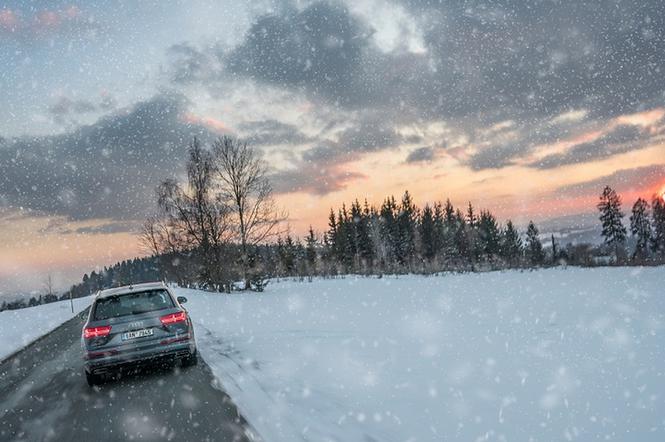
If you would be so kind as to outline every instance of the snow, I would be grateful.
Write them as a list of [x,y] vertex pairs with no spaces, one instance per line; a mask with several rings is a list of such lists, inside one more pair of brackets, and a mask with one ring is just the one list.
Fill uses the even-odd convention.
[[40,305],[16,310],[7,310],[0,312],[0,361],[17,351],[50,332],[88,307],[91,303],[93,296],[74,299],[74,313],[72,313],[69,300]]
[[200,353],[248,421],[267,442],[328,441],[620,440],[665,441],[665,373],[663,336],[665,324],[664,268],[637,268],[557,269],[423,277],[419,276],[373,278],[351,277],[310,282],[273,282],[264,293],[217,294],[178,289],[190,302],[186,305],[194,319]]

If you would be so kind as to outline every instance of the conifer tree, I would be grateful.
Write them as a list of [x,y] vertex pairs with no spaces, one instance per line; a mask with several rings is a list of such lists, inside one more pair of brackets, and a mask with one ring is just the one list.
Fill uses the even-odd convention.
[[397,246],[397,257],[399,264],[404,265],[408,264],[415,254],[415,238],[417,213],[417,209],[408,191],[404,192],[397,220],[398,239]]
[[533,221],[530,221],[527,229],[526,236],[526,241],[525,252],[527,260],[533,265],[541,265],[544,260],[544,254],[542,244],[539,238],[539,232]]
[[498,256],[500,249],[500,231],[495,217],[488,210],[483,210],[478,220],[477,224],[479,247],[481,254],[487,259],[491,261]]
[[454,224],[455,228],[454,237],[455,251],[457,260],[466,264],[471,262],[472,247],[470,243],[469,234],[470,229],[465,220],[464,216],[460,210],[458,209],[455,214],[455,220]]
[[559,252],[555,238],[554,234],[551,234],[552,257],[552,264],[555,266],[559,258]]
[[391,196],[385,200],[380,209],[380,223],[381,241],[386,252],[386,259],[388,263],[394,263],[397,259],[399,235],[398,236],[397,219],[397,214],[398,208],[394,197]]
[[649,220],[649,206],[646,200],[639,198],[632,207],[632,213],[630,217],[630,226],[631,232],[636,241],[635,249],[633,255],[633,259],[645,260],[648,256],[648,249],[652,234],[651,229],[651,224]]
[[510,265],[514,265],[518,263],[523,251],[523,244],[518,232],[511,220],[508,220],[502,234],[501,249],[501,255]]
[[469,258],[472,263],[475,263],[479,261],[482,249],[478,239],[478,230],[477,228],[478,220],[471,202],[468,203],[466,218],[466,235],[468,247]]
[[422,255],[424,259],[431,262],[436,257],[436,236],[434,214],[430,205],[426,204],[422,212],[422,213],[419,225],[420,249]]
[[307,238],[306,236],[306,259],[310,275],[314,273],[316,268],[317,252],[316,248],[317,246],[317,239],[315,234],[311,225],[310,225]]
[[441,257],[441,258],[445,256],[446,240],[445,223],[445,217],[443,209],[442,204],[438,202],[434,204],[433,217],[434,243],[434,252],[435,256]]
[[652,223],[653,229],[651,241],[651,247],[654,254],[661,259],[665,259],[665,196],[654,196],[652,203]]
[[617,193],[609,186],[606,186],[601,195],[597,207],[600,212],[600,220],[602,224],[602,234],[605,244],[612,248],[614,252],[616,261],[620,260],[622,248],[625,242],[627,233],[622,221],[624,215],[621,210],[621,200]]

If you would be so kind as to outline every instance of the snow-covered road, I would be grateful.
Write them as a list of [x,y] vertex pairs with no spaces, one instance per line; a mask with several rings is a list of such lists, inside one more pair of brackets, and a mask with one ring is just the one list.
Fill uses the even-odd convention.
[[665,441],[665,290],[665,268],[636,268],[561,269],[422,277],[353,278],[272,283],[265,293],[215,294],[179,289],[190,301],[187,305],[195,322],[201,354],[246,418],[268,442],[317,441],[586,440]]

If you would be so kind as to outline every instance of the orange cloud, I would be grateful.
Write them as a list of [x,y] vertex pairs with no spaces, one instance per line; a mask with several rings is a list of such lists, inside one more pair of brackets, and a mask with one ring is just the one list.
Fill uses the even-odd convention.
[[183,121],[190,124],[195,124],[202,125],[216,132],[224,134],[232,133],[235,131],[227,125],[227,124],[220,120],[210,117],[197,116],[196,114],[188,113],[183,116]]

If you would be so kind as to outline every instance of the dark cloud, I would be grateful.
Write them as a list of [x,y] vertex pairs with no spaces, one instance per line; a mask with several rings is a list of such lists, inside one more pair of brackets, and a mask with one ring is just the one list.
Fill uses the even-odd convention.
[[303,144],[315,140],[302,132],[294,125],[285,123],[272,119],[268,120],[247,122],[240,125],[239,128],[242,132],[248,134],[246,138],[250,144],[259,146],[264,145],[286,144],[295,145]]
[[366,178],[365,175],[355,172],[346,171],[341,168],[332,167],[328,168],[320,168],[309,166],[304,166],[296,170],[281,171],[272,175],[270,178],[275,192],[279,193],[303,192],[318,195],[325,195],[329,193],[344,189],[348,183],[357,179]]
[[367,60],[365,52],[371,32],[359,19],[352,16],[346,8],[339,3],[315,2],[301,11],[290,9],[278,15],[272,14],[259,17],[246,34],[243,42],[225,56],[225,69],[237,76],[248,77],[258,81],[289,88],[301,88],[311,94],[348,105],[362,98],[352,93],[371,85],[363,77],[363,65]]
[[427,146],[425,147],[421,147],[414,150],[409,153],[405,161],[407,163],[412,163],[427,162],[431,161],[434,157],[434,152],[432,148]]
[[497,109],[519,115],[534,113],[551,115],[572,107],[588,107],[595,115],[613,115],[634,110],[645,102],[662,97],[665,81],[661,73],[665,67],[665,59],[661,55],[665,49],[665,4],[655,0],[639,2],[631,0],[576,2],[527,2],[509,0],[498,3],[481,1],[457,2],[407,1],[401,2],[427,25],[425,35],[426,46],[440,67],[441,86],[450,86],[449,92],[440,87],[436,92],[443,93],[444,108],[462,113],[473,112],[487,113]]
[[117,105],[116,100],[111,95],[105,94],[98,103],[85,99],[72,98],[65,96],[58,97],[57,100],[48,106],[48,112],[56,123],[62,124],[77,125],[79,117],[92,114],[97,114],[103,112],[107,112],[114,109]]
[[279,87],[301,91],[332,104],[356,108],[399,108],[425,119],[435,119],[479,115],[483,118],[505,118],[505,114],[525,118],[535,115],[554,115],[571,108],[588,107],[594,115],[613,115],[637,109],[645,103],[663,99],[665,60],[665,4],[657,1],[636,2],[619,0],[615,2],[540,2],[536,5],[527,2],[507,1],[500,4],[479,1],[463,2],[401,2],[419,22],[426,52],[417,54],[399,48],[387,53],[378,49],[372,38],[373,30],[360,18],[354,15],[340,3],[321,1],[313,3],[303,9],[283,8],[279,12],[258,17],[239,44],[229,52],[221,49],[198,50],[185,43],[171,49],[180,60],[174,67],[174,81],[210,81],[210,77],[232,74],[234,78],[247,78]]
[[[519,137],[508,142],[488,138],[481,149],[467,161],[472,170],[506,167],[538,145],[567,138],[588,122],[552,122],[554,116],[576,109],[587,109],[587,120],[601,126],[617,115],[662,105],[665,95],[665,3],[657,1],[635,2],[631,0],[576,2],[469,1],[453,2],[396,0],[414,19],[426,51],[414,54],[399,46],[387,53],[376,46],[370,25],[339,2],[316,1],[301,9],[287,6],[257,17],[239,44],[230,50],[216,46],[199,49],[187,43],[173,47],[174,65],[170,68],[173,82],[218,87],[229,80],[247,80],[303,94],[324,105],[356,111],[361,118],[381,120],[381,124],[360,129],[357,124],[340,135],[339,145],[357,152],[374,151],[397,141],[391,128],[406,122],[450,121],[471,126],[469,136],[476,130],[510,118],[520,130]],[[535,167],[552,167],[585,158],[593,159],[598,146],[583,146],[566,158],[551,157]],[[425,140],[400,140],[417,144]]]
[[136,222],[112,222],[99,225],[81,227],[74,229],[72,233],[89,235],[100,234],[129,233],[136,233],[138,229]]
[[340,147],[348,151],[359,152],[370,152],[398,146],[405,139],[398,134],[392,126],[383,121],[374,118],[370,118],[359,122],[339,134],[337,141]]
[[503,144],[485,147],[475,154],[474,154],[465,162],[472,170],[500,169],[512,164],[514,158],[518,157],[528,151],[528,144],[522,143],[507,143]]
[[549,169],[577,163],[582,163],[605,158],[632,150],[642,144],[641,142],[649,139],[650,135],[639,127],[630,125],[620,125],[593,141],[576,145],[564,153],[549,155],[531,164],[530,166],[541,169]]
[[160,180],[176,175],[182,167],[188,143],[195,135],[207,140],[211,135],[201,127],[184,123],[181,117],[186,105],[184,97],[162,94],[148,101],[139,103],[132,108],[101,119],[94,124],[63,135],[12,139],[0,145],[0,170],[4,171],[0,179],[0,200],[5,206],[26,208],[36,211],[65,216],[74,219],[110,218],[117,220],[134,220],[143,218],[154,205],[154,189]]
[[[604,187],[608,185],[612,187],[620,193],[622,192],[653,188],[662,183],[665,178],[665,164],[660,164],[635,168],[623,169],[614,172],[606,176],[584,182],[560,187],[553,192],[558,197],[563,197],[576,198],[581,196],[594,195],[600,195]],[[643,195],[644,198],[650,199],[652,195]]]

